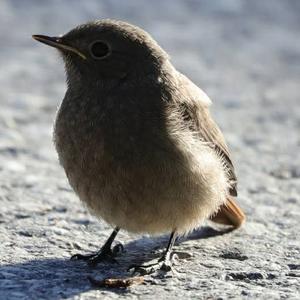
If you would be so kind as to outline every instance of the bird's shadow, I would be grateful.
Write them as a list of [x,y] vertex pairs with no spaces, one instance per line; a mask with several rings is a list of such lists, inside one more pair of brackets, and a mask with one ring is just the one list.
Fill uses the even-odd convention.
[[[127,277],[131,275],[127,270],[128,266],[133,263],[145,263],[159,255],[150,250],[154,249],[158,252],[165,248],[168,240],[168,236],[160,237],[142,237],[132,241],[124,245],[126,250],[118,260],[119,264],[107,263],[101,263],[95,268],[88,267],[86,263],[81,261],[72,261],[68,258],[56,258],[50,259],[46,258],[18,263],[9,263],[0,267],[0,288],[3,299],[9,299],[14,298],[14,295],[23,295],[30,298],[41,299],[58,299],[70,297],[86,292],[94,288],[87,279],[90,276],[99,279],[110,278]],[[203,227],[188,236],[178,240],[177,244],[190,239],[204,239],[222,235],[230,231],[229,230],[221,231],[208,227]],[[129,291],[125,289],[109,289],[117,294],[123,294]]]

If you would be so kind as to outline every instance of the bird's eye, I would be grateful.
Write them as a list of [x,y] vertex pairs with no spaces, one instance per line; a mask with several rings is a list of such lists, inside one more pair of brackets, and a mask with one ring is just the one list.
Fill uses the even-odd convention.
[[111,53],[111,49],[109,45],[105,42],[103,41],[96,41],[92,43],[89,48],[90,48],[90,51],[93,58],[98,59],[102,59],[108,57]]

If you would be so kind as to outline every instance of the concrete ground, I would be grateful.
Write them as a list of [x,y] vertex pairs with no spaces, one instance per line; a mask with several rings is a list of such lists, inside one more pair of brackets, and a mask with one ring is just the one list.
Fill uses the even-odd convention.
[[[33,1],[1,0],[0,5],[0,234],[0,299],[112,299],[116,298],[135,299],[299,299],[300,279],[300,102],[300,1],[256,0],[181,1],[177,0],[153,1]],[[51,138],[52,124],[56,109],[66,89],[62,62],[54,50],[38,44],[31,39],[31,34],[60,34],[85,21],[104,17],[122,19],[143,27],[169,52],[176,67],[187,75],[207,92],[214,102],[213,114],[223,130],[233,155],[239,181],[239,202],[247,214],[247,223],[239,230],[223,235],[222,229],[206,224],[176,245],[175,250],[180,255],[174,273],[166,277],[148,276],[144,284],[125,289],[94,289],[87,280],[88,275],[98,278],[125,276],[127,266],[135,259],[147,261],[158,255],[167,242],[167,236],[160,237],[136,236],[122,231],[117,239],[125,244],[126,253],[119,259],[120,264],[101,264],[93,270],[83,263],[70,261],[71,253],[96,251],[110,233],[110,227],[90,216],[70,188],[58,163]]]

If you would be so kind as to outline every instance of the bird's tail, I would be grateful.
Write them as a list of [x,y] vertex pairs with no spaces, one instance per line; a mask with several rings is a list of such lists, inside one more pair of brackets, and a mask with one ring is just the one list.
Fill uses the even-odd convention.
[[243,223],[245,221],[246,217],[242,210],[239,207],[232,197],[228,197],[227,202],[221,206],[217,213],[210,217],[210,220],[217,223],[226,225],[230,225],[236,228],[240,227]]

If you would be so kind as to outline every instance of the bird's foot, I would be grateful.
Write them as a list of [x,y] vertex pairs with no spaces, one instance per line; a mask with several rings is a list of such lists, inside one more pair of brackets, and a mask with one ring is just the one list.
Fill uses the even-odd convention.
[[132,274],[138,274],[142,276],[152,274],[158,271],[161,271],[165,273],[172,271],[173,260],[173,256],[171,255],[164,256],[160,258],[157,262],[151,264],[141,265],[131,265],[128,269],[128,271],[132,271]]
[[112,248],[108,247],[102,247],[100,251],[94,254],[84,255],[80,254],[76,254],[71,257],[71,260],[80,260],[87,261],[88,265],[93,267],[97,265],[100,261],[101,262],[105,261],[113,263],[118,263],[118,261],[114,258],[117,256],[121,253],[124,252],[124,246],[120,243],[118,244]]

